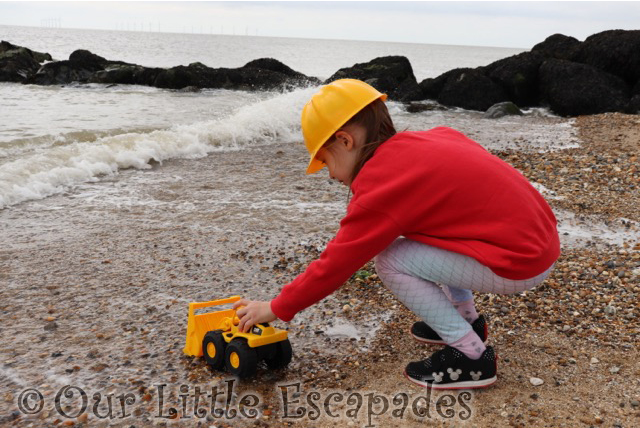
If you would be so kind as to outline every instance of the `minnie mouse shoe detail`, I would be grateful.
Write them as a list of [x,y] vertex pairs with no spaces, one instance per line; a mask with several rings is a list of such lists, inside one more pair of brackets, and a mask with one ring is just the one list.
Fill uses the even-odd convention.
[[405,376],[414,383],[424,387],[438,390],[457,389],[468,389],[485,388],[496,382],[496,363],[497,357],[492,347],[488,346],[485,351],[479,359],[473,360],[454,348],[448,346],[436,352],[425,360],[409,363],[405,370]]

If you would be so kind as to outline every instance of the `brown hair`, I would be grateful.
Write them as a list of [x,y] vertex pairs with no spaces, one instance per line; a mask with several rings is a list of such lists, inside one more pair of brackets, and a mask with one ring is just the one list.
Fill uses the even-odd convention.
[[364,165],[374,154],[377,148],[387,140],[396,134],[396,130],[394,126],[385,103],[379,98],[366,106],[342,126],[344,127],[352,125],[362,126],[365,130],[365,141],[359,152],[354,169],[351,175],[351,181],[353,181]]

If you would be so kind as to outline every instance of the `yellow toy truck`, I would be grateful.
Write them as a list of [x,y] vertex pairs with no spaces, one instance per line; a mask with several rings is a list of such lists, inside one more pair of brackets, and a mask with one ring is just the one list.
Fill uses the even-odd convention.
[[195,315],[195,310],[214,306],[232,304],[241,299],[240,295],[229,298],[211,301],[190,303],[189,308],[186,342],[184,353],[190,356],[203,356],[206,362],[214,369],[219,370],[224,368],[233,375],[242,378],[252,377],[256,372],[258,362],[264,360],[270,369],[277,369],[286,367],[292,359],[292,350],[287,331],[274,328],[267,323],[255,324],[247,334],[238,330],[239,319],[234,309],[229,309]]

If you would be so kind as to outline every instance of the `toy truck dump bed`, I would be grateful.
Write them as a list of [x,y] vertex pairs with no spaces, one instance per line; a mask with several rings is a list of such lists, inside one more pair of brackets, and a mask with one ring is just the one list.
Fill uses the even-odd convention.
[[195,310],[216,306],[232,304],[240,300],[240,296],[233,296],[226,299],[221,299],[208,302],[197,302],[189,304],[187,332],[184,353],[191,356],[203,356],[206,362],[215,369],[221,369],[225,367],[231,373],[242,378],[253,376],[256,371],[258,362],[264,360],[269,368],[276,369],[287,366],[292,359],[292,351],[287,331],[274,328],[267,323],[257,324],[252,327],[248,333],[241,332],[238,328],[239,320],[234,309],[228,309],[196,315]]

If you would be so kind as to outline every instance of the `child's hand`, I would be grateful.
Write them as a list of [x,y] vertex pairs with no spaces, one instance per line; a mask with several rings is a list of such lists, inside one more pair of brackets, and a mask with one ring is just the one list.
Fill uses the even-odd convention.
[[[278,317],[271,311],[270,302],[264,301],[253,301],[245,299],[242,299],[234,303],[233,308],[238,310],[236,313],[240,320],[238,327],[241,332],[246,332],[255,324],[274,321]],[[236,309],[242,305],[242,308]]]

